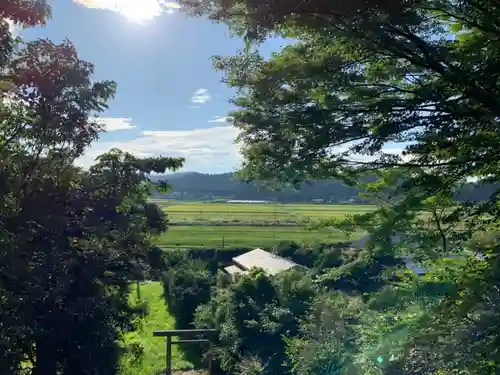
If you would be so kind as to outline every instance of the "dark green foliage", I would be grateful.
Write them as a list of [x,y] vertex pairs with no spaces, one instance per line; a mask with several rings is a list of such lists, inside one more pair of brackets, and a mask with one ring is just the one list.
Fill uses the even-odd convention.
[[149,266],[148,272],[145,276],[145,279],[157,281],[161,279],[162,274],[167,267],[164,254],[164,251],[156,246],[152,246],[147,250],[146,257],[147,261],[146,262]]
[[[499,365],[498,346],[500,342],[498,311],[499,293],[499,265],[497,256],[493,256],[483,260],[471,257],[457,269],[455,261],[449,265],[454,269],[448,272],[455,276],[454,288],[448,291],[438,304],[434,306],[430,318],[419,323],[419,332],[412,337],[407,345],[423,355],[412,355],[404,358],[405,367],[412,373],[442,369],[449,371],[468,371],[474,374],[495,373],[499,372]],[[498,254],[498,249],[496,245],[491,249],[494,254]]]
[[47,40],[37,40],[21,45],[15,55],[7,45],[12,42],[4,29],[5,16],[27,26],[43,23],[49,9],[42,1],[8,1],[0,3],[0,69],[3,73],[0,102],[0,276],[0,374],[21,374],[21,367],[30,364],[34,375],[67,375],[116,374],[122,333],[136,313],[128,306],[129,282],[143,278],[148,269],[147,251],[153,238],[166,229],[166,219],[160,210],[147,202],[152,187],[147,177],[151,172],[162,173],[179,168],[183,159],[159,158],[139,159],[115,149],[100,157],[88,171],[76,168],[73,163],[99,135],[103,128],[92,117],[106,108],[116,89],[116,84],[110,81],[92,82],[93,64],[79,59],[74,47],[68,40],[57,45]]
[[317,288],[308,276],[299,271],[286,272],[275,277],[266,276],[262,271],[256,270],[241,278],[234,283],[218,288],[209,303],[200,308],[197,313],[197,327],[216,327],[219,331],[219,335],[215,343],[214,355],[220,367],[227,372],[238,371],[240,362],[252,360],[260,364],[262,373],[269,374],[289,373],[289,368],[286,364],[285,347],[285,338],[297,335],[301,319],[309,309],[310,303],[317,293]]
[[370,293],[376,291],[387,283],[387,278],[392,278],[398,268],[404,267],[404,262],[392,256],[383,254],[377,254],[370,256],[365,253],[361,253],[355,260],[330,271],[320,277],[321,283],[329,288],[341,291],[348,294],[359,293]]
[[389,281],[396,279],[395,273],[405,264],[402,260],[383,253],[370,255],[366,252],[349,248],[347,244],[332,245],[324,244],[311,247],[306,247],[293,243],[283,243],[278,245],[275,251],[278,255],[290,259],[299,264],[311,269],[318,277],[318,281],[324,286],[330,289],[341,291],[350,295],[375,292]]
[[290,360],[294,375],[312,375],[351,374],[354,368],[352,364],[353,355],[356,351],[356,345],[357,335],[355,325],[358,321],[361,309],[357,301],[338,293],[319,295],[313,302],[309,313],[302,323],[299,334],[295,337],[287,340],[287,355]]
[[[432,268],[424,278],[418,278],[404,270],[402,261],[391,256],[363,251],[359,252],[321,247],[315,249],[302,249],[294,243],[280,245],[279,254],[314,265],[332,252],[336,255],[333,262],[325,268],[311,267],[313,272],[286,272],[273,277],[266,276],[263,272],[256,270],[232,283],[220,274],[207,282],[208,266],[197,260],[190,260],[181,252],[171,258],[170,264],[174,269],[173,275],[178,275],[176,288],[190,297],[197,293],[206,303],[197,307],[196,326],[217,328],[220,334],[204,352],[205,356],[214,356],[214,366],[224,372],[286,374],[290,372],[305,375],[336,373],[340,374],[377,373],[382,370],[385,375],[417,372],[419,356],[410,360],[405,354],[407,350],[418,347],[422,355],[429,355],[431,346],[424,345],[429,325],[447,305],[446,300],[460,291],[454,280],[462,274],[461,266],[463,261],[458,258],[446,260]],[[192,304],[191,312],[197,301],[179,294],[178,299]],[[210,295],[205,286],[215,280]],[[376,361],[379,356],[386,360],[380,364]],[[492,329],[497,324],[493,320],[488,329]],[[310,278],[314,274],[320,274],[318,279]],[[443,353],[452,347],[443,346]],[[438,329],[437,321],[431,325]],[[440,369],[446,365],[440,362]]]
[[[500,357],[493,345],[498,345],[499,322],[493,315],[498,315],[498,250],[495,244],[484,250],[480,259],[466,254],[475,235],[498,230],[499,217],[498,184],[500,180],[499,158],[500,72],[500,8],[495,1],[471,0],[377,1],[227,0],[185,1],[187,11],[227,24],[234,32],[246,38],[248,48],[234,57],[215,57],[215,66],[226,73],[225,81],[238,92],[233,101],[238,109],[231,114],[234,125],[240,129],[244,158],[241,175],[246,181],[257,180],[296,185],[312,179],[340,179],[358,186],[362,183],[359,173],[376,174],[380,179],[366,187],[370,196],[378,202],[379,209],[367,215],[324,223],[344,228],[363,228],[373,235],[368,254],[326,273],[319,279],[331,287],[352,294],[365,291],[363,304],[380,291],[378,305],[364,306],[356,324],[356,333],[348,333],[349,339],[356,338],[358,350],[351,356],[355,374],[495,374],[499,372]],[[346,371],[343,340],[334,340],[328,345],[310,333],[290,351],[297,373],[305,374]],[[424,260],[429,271],[423,285],[403,271],[393,279],[393,268],[400,268],[396,257],[401,254]],[[267,57],[261,56],[252,43],[277,35],[291,39],[291,43],[278,52]],[[471,177],[479,181],[486,201],[480,202],[469,191]],[[310,345],[317,357],[303,363],[300,353]],[[451,253],[460,257],[443,261],[442,257]],[[391,240],[398,232],[401,236],[397,244]],[[397,283],[387,288],[387,280]]]
[[[212,296],[212,290],[216,282],[216,275],[218,262],[214,257],[210,258],[206,261],[195,257],[192,258],[187,251],[170,251],[165,254],[166,270],[163,274],[162,279],[165,301],[169,312],[175,319],[175,329],[191,329],[195,327],[195,313],[197,308],[202,305],[209,302]],[[198,366],[203,366],[202,348],[198,345],[185,345],[181,347],[187,360],[192,363]]]
[[226,248],[222,250],[213,248],[193,248],[178,250],[163,250],[160,248],[156,247],[150,251],[160,257],[162,258],[155,260],[162,270],[175,268],[179,264],[182,266],[187,260],[198,260],[205,264],[210,273],[215,275],[219,269],[228,265],[232,264],[232,259],[253,249],[245,248]]
[[[452,1],[388,2],[345,3],[321,1],[270,2],[242,0],[226,1],[214,0],[207,2],[186,1],[192,10],[229,24],[232,29],[252,39],[259,39],[275,32],[301,41],[266,59],[255,53],[244,53],[235,57],[216,59],[216,67],[227,72],[227,82],[240,91],[234,102],[240,109],[233,113],[234,122],[242,131],[245,159],[245,173],[249,178],[272,179],[300,182],[307,178],[329,178],[346,175],[344,169],[356,165],[371,168],[398,166],[432,167],[432,176],[442,178],[438,187],[451,187],[468,176],[489,176],[496,183],[496,169],[490,167],[498,154],[495,138],[498,106],[498,86],[490,78],[498,72],[497,51],[500,35],[496,19],[497,7],[492,3],[476,0],[457,2]],[[382,149],[390,143],[402,144],[406,158]],[[407,176],[421,187],[430,180],[421,175]],[[353,158],[353,153],[364,155],[364,160]]]
[[210,268],[214,274],[218,268],[224,267],[232,263],[232,259],[249,251],[253,249],[247,248],[225,248],[222,250],[218,249],[196,248],[189,248],[191,249],[181,250],[189,257],[193,259],[200,259],[207,262],[210,266]]
[[289,259],[302,266],[313,269],[318,272],[324,272],[328,269],[338,267],[355,259],[357,255],[357,251],[348,249],[346,244],[340,244],[336,245],[332,244],[321,244],[309,247],[292,242],[288,243],[279,243],[275,250],[275,253],[285,258]]
[[[257,183],[248,184],[241,181],[231,173],[221,174],[203,174],[202,173],[182,173],[167,177],[173,189],[167,194],[156,193],[155,197],[164,197],[185,200],[237,199],[248,200],[265,200],[283,202],[309,202],[314,199],[322,199],[336,203],[352,202],[359,203],[365,203],[358,195],[360,188],[348,186],[341,181],[320,181],[304,183],[299,190],[289,189],[281,189],[277,191]],[[274,188],[282,188],[278,186]]]
[[163,277],[164,295],[170,313],[176,318],[176,329],[184,329],[193,328],[194,316],[197,307],[209,301],[211,294],[211,289],[215,282],[215,277],[206,263],[198,259],[191,259],[187,256],[183,256],[181,259],[177,260],[172,264],[168,264],[168,268]]

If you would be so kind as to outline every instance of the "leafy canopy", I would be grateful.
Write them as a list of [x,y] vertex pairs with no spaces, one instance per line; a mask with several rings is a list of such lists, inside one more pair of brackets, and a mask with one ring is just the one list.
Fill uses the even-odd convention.
[[116,90],[114,81],[94,82],[93,77],[94,65],[80,59],[73,44],[66,40],[57,45],[46,39],[24,43],[21,39],[13,40],[7,25],[7,20],[16,22],[25,27],[43,25],[51,12],[44,1],[7,1],[0,3],[0,186],[0,333],[0,374],[64,375],[117,374],[121,349],[119,344],[123,330],[132,322],[134,311],[128,306],[129,282],[142,279],[147,271],[151,244],[154,237],[166,229],[167,219],[161,210],[146,201],[153,187],[148,175],[181,168],[183,160],[176,158],[140,158],[114,149],[99,157],[87,171],[73,165],[104,129],[93,117],[107,107]]
[[[215,57],[215,67],[226,72],[226,82],[238,92],[233,102],[237,108],[231,115],[239,129],[244,158],[241,174],[244,179],[297,184],[307,179],[340,178],[357,185],[359,172],[378,173],[380,180],[368,187],[368,192],[382,196],[379,210],[364,217],[343,221],[342,226],[363,227],[375,235],[386,253],[393,250],[389,240],[399,231],[407,236],[399,250],[425,253],[434,259],[450,252],[461,252],[480,230],[491,233],[498,230],[499,211],[497,192],[486,202],[455,203],[452,193],[457,186],[471,179],[495,183],[500,180],[498,122],[500,113],[499,86],[500,9],[495,2],[487,0],[354,1],[298,0],[184,0],[187,11],[229,25],[233,31],[247,39],[247,49],[234,57]],[[488,246],[468,249],[481,252],[483,259],[464,255],[450,268],[435,260],[428,265],[436,278],[453,287],[447,296],[426,305],[407,298],[405,307],[397,306],[396,300],[389,301],[390,315],[379,312],[366,316],[367,326],[380,336],[389,333],[399,340],[395,348],[383,347],[382,354],[373,352],[376,334],[360,331],[360,346],[370,355],[353,358],[360,371],[368,361],[370,369],[362,373],[407,374],[481,374],[498,372],[498,351],[491,346],[498,345],[498,321],[492,317],[494,310],[498,315],[498,248],[494,242]],[[338,370],[347,358],[331,354],[344,349],[334,335],[329,346],[312,334],[290,347],[291,353],[299,353],[295,359],[296,372],[305,373]],[[269,57],[262,57],[253,46],[272,36],[288,38],[290,44]],[[309,342],[318,354],[317,360],[299,363],[300,353],[307,353]],[[390,364],[373,368],[373,362],[391,352],[396,359]],[[336,281],[338,274],[334,270],[324,277]]]
[[[260,40],[275,33],[298,41],[267,59],[254,52],[246,52],[234,57],[216,59],[216,67],[225,71],[229,85],[240,90],[233,102],[240,108],[234,112],[234,124],[242,130],[240,138],[244,148],[244,175],[252,179],[277,179],[294,182],[309,178],[332,177],[354,166],[372,168],[395,165],[425,168],[426,173],[444,177],[439,186],[445,186],[472,176],[497,178],[496,162],[499,154],[496,127],[499,112],[497,75],[499,70],[497,54],[500,32],[498,21],[498,7],[486,1],[474,1],[362,2],[300,1],[215,0],[199,2],[186,1],[189,11],[206,14],[214,20],[228,23],[233,29],[251,40]],[[405,150],[402,155],[387,150],[388,146]]]

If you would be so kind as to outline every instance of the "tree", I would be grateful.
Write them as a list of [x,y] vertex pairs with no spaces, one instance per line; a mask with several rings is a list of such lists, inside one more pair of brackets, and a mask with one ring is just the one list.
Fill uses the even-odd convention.
[[[357,184],[359,173],[383,171],[382,181],[394,172],[404,180],[393,179],[397,201],[386,204],[370,217],[365,217],[363,223],[374,231],[385,252],[393,251],[387,240],[393,231],[408,231],[417,241],[416,248],[425,248],[435,259],[449,251],[461,251],[476,232],[498,230],[498,190],[485,202],[455,203],[451,198],[453,189],[472,178],[484,182],[499,183],[498,155],[499,76],[500,8],[493,2],[478,0],[374,1],[368,2],[225,0],[200,1],[185,0],[187,10],[227,24],[248,41],[247,49],[236,56],[215,58],[216,67],[225,71],[228,84],[239,91],[233,102],[239,108],[232,114],[233,122],[241,131],[244,159],[242,175],[247,180],[258,179],[297,184],[307,179],[340,178]],[[404,349],[404,373],[431,373],[442,370],[451,372],[490,373],[497,371],[498,355],[490,346],[497,341],[498,322],[490,316],[497,309],[497,301],[498,249],[492,245],[484,259],[466,258],[470,264],[457,263],[458,270],[447,269],[442,277],[454,281],[457,291],[441,302],[421,321],[413,322],[413,341]],[[260,56],[251,43],[276,35],[296,41],[268,58]],[[417,213],[423,209],[430,214],[425,220]],[[453,243],[448,240],[463,231]],[[454,311],[449,317],[446,308]]]
[[[206,14],[218,21],[225,22],[250,40],[261,39],[274,33],[300,41],[286,47],[266,60],[255,52],[246,52],[234,57],[216,58],[215,65],[226,72],[228,84],[240,91],[233,103],[240,108],[233,113],[234,123],[240,130],[245,159],[242,174],[250,179],[291,181],[296,183],[308,178],[346,177],[345,172],[353,167],[368,169],[396,166],[409,168],[407,177],[417,185],[433,191],[449,189],[466,178],[477,177],[498,181],[495,161],[499,153],[495,135],[499,104],[497,82],[490,77],[497,75],[500,68],[495,57],[500,34],[493,4],[482,1],[354,2],[348,4],[323,1],[266,2],[244,0],[222,1],[215,0],[207,2],[187,1],[188,10]],[[405,151],[400,156],[387,148],[398,144]]]
[[98,158],[95,165],[84,171],[72,164],[102,132],[102,126],[91,118],[106,108],[117,87],[113,81],[92,82],[93,65],[78,58],[75,48],[68,40],[58,45],[45,39],[24,44],[18,41],[17,52],[13,53],[11,36],[5,31],[5,17],[28,26],[42,24],[49,11],[44,2],[26,1],[7,1],[0,4],[1,51],[4,55],[0,65],[3,80],[8,83],[0,99],[0,274],[0,373],[19,374],[22,363],[31,362],[33,375],[53,375],[116,374],[120,349],[117,342],[134,313],[127,303],[130,281],[141,279],[152,238],[166,228],[166,218],[162,211],[146,202],[152,188],[148,175],[178,169],[184,160],[173,158],[152,158],[140,159],[118,150],[112,150]]
[[215,345],[214,356],[221,368],[228,373],[234,370],[255,373],[257,369],[263,374],[287,374],[291,368],[286,364],[285,347],[285,338],[297,336],[301,317],[305,316],[309,309],[310,304],[317,293],[317,289],[308,275],[304,275],[299,271],[292,271],[273,276],[268,276],[261,270],[257,269],[241,277],[234,283],[217,288],[211,300],[203,306],[198,309],[196,316],[197,327],[206,328],[216,328],[219,332]]
[[[44,25],[51,14],[51,10],[44,0],[28,0],[24,1],[12,0],[4,0],[0,6],[0,66],[4,67],[11,55],[15,44],[10,31],[10,25],[15,24],[25,27],[31,27]],[[6,77],[1,76],[2,86]]]
[[206,262],[199,259],[191,259],[185,256],[180,261],[173,264],[170,263],[168,268],[163,277],[164,297],[170,313],[176,318],[176,329],[188,329],[193,327],[195,314],[197,307],[210,301],[212,287],[215,283],[215,277],[211,272]]
[[318,296],[311,305],[311,309],[301,324],[299,334],[295,337],[287,339],[287,355],[292,366],[293,373],[298,375],[329,374],[356,374],[353,362],[353,356],[356,351],[356,343],[358,338],[356,332],[356,326],[363,311],[364,307],[359,298],[353,298],[340,293],[326,293]]

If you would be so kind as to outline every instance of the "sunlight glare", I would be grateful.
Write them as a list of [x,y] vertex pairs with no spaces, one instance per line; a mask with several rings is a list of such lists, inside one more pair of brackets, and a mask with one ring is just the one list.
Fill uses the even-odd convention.
[[84,6],[90,8],[111,10],[119,13],[126,17],[130,21],[138,23],[143,23],[149,21],[165,12],[165,13],[172,14],[174,9],[178,9],[181,7],[178,3],[162,0],[72,0],[76,3]]
[[140,1],[134,0],[126,0],[120,7],[119,12],[125,16],[129,20],[133,22],[142,23],[150,20],[161,14],[163,10],[160,6],[157,1],[153,0],[144,0]]

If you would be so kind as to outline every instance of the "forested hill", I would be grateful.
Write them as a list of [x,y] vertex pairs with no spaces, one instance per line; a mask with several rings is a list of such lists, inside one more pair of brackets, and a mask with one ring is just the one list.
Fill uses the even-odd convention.
[[[168,194],[155,193],[155,198],[172,198],[184,200],[204,200],[223,199],[246,200],[262,200],[277,201],[285,203],[290,202],[310,202],[317,199],[322,199],[326,202],[335,203],[370,203],[359,197],[359,189],[345,185],[342,181],[336,180],[318,181],[303,185],[299,191],[288,190],[284,191],[271,191],[253,184],[247,184],[236,180],[231,173],[219,174],[204,174],[193,172],[186,172],[154,177],[159,180],[167,180],[173,188]],[[495,191],[496,187],[492,185],[481,185],[469,184],[457,193],[457,198],[462,201],[473,200],[485,200]]]

